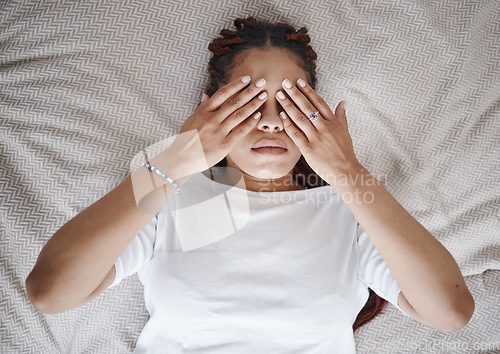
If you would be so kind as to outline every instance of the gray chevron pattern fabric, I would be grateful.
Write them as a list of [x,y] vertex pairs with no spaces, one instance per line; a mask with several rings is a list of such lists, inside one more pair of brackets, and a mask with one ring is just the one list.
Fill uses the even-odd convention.
[[470,323],[460,331],[445,334],[403,316],[389,303],[382,314],[355,333],[359,353],[499,353],[500,349],[500,8],[498,0],[429,0],[425,1],[381,0],[237,1],[99,0],[5,0],[0,3],[0,139],[1,237],[0,332],[2,353],[130,353],[148,317],[138,276],[132,276],[85,306],[59,315],[42,315],[28,301],[24,282],[44,244],[63,224],[116,187],[129,173],[130,160],[142,149],[175,134],[193,112],[208,81],[209,42],[224,28],[234,29],[234,18],[251,16],[274,21],[286,21],[299,28],[306,25],[317,55],[318,92],[333,110],[341,100],[346,100],[349,128],[358,160],[375,175],[404,207],[444,245],[456,259],[476,300],[476,311]]

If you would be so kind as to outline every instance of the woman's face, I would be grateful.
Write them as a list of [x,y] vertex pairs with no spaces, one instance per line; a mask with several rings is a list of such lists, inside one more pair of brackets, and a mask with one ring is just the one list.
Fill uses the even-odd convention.
[[[257,191],[270,191],[303,189],[296,186],[290,186],[292,180],[292,171],[302,153],[284,130],[282,120],[278,114],[283,110],[276,97],[276,93],[280,90],[285,93],[282,87],[282,81],[287,77],[294,85],[300,77],[307,82],[307,74],[289,55],[293,55],[286,49],[272,47],[264,50],[251,49],[244,52],[242,62],[234,68],[229,81],[234,80],[240,76],[249,75],[252,79],[252,83],[263,77],[266,81],[263,91],[267,91],[268,97],[258,110],[262,115],[254,129],[241,139],[227,155],[227,166],[236,168],[242,172],[245,181],[246,189]],[[272,154],[260,153],[251,148],[262,139],[278,139],[286,145],[286,150],[280,154]]]

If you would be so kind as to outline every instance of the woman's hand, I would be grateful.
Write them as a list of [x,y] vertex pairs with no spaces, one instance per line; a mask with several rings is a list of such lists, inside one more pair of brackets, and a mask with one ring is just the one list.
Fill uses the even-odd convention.
[[[241,78],[239,78],[222,87],[212,97],[204,96],[202,101],[191,116],[187,119],[181,128],[179,133],[190,131],[197,131],[196,135],[203,149],[203,156],[189,156],[189,152],[185,151],[187,159],[194,158],[195,165],[205,165],[207,169],[222,160],[232,149],[237,142],[254,128],[261,115],[249,117],[267,100],[267,93],[264,98],[254,97],[265,88],[265,83],[260,87],[255,86],[258,81],[251,84],[242,82]],[[200,164],[202,158],[206,159],[206,163]]]
[[[305,82],[305,87],[296,86],[290,83],[292,87],[286,88],[284,79],[282,85],[291,100],[286,97],[282,99],[276,94],[276,98],[285,111],[281,113],[285,131],[298,147],[310,167],[324,180],[328,182],[343,173],[347,173],[360,165],[354,153],[352,140],[348,130],[345,108],[345,100],[339,103],[334,114],[324,100]],[[309,115],[313,112],[319,112],[317,120],[310,120]]]

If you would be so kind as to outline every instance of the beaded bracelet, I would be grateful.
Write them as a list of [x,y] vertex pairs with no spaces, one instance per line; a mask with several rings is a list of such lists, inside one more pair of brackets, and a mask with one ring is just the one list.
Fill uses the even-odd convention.
[[160,171],[148,163],[144,162],[142,165],[155,172],[159,175],[164,178],[171,184],[175,187],[176,191],[175,193],[179,192],[180,190],[179,186],[170,178],[167,176],[166,176]]

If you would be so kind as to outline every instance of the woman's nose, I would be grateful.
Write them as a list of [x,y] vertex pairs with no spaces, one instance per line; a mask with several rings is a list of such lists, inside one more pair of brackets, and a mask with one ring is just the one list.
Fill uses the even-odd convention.
[[284,129],[282,120],[279,115],[279,114],[282,109],[278,102],[269,102],[270,98],[268,92],[268,98],[266,102],[262,105],[262,109],[260,111],[262,115],[257,125],[258,129],[263,131],[272,132],[278,132]]

